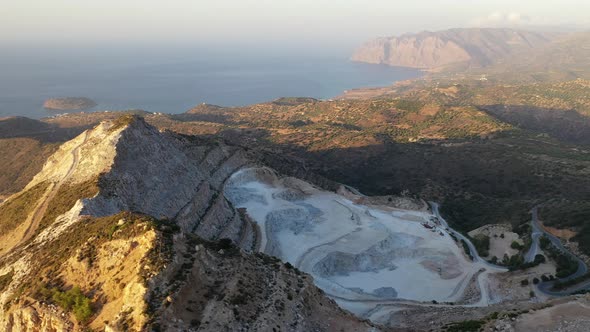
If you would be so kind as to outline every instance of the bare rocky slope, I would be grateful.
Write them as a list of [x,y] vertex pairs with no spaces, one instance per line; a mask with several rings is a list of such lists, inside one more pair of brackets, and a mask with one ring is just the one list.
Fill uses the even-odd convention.
[[430,69],[459,64],[465,64],[478,67],[485,66],[514,53],[525,50],[531,50],[549,43],[556,35],[548,33],[542,33],[508,29],[473,28],[471,29],[453,29],[434,32],[426,31],[415,34],[407,34],[396,37],[384,37],[375,39],[366,43],[356,50],[351,59],[354,61],[395,66]]
[[127,116],[114,121],[106,121],[62,145],[48,160],[39,174],[20,192],[10,197],[0,205],[0,221],[5,229],[2,234],[0,261],[0,331],[241,331],[366,331],[377,329],[342,310],[312,283],[312,278],[289,265],[262,254],[252,254],[260,240],[256,225],[225,198],[222,188],[229,176],[242,167],[255,164],[242,149],[221,144],[203,144],[193,138],[159,131],[136,116]]

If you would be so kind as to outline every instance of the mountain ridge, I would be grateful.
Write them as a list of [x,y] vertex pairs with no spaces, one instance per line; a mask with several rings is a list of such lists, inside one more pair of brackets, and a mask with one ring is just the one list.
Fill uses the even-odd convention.
[[503,58],[522,50],[532,50],[548,43],[559,35],[552,33],[533,32],[522,30],[494,28],[470,28],[468,29],[452,29],[435,32],[425,31],[413,34],[404,34],[398,37],[382,37],[367,42],[361,46],[353,53],[351,60],[360,62],[426,69],[438,69],[454,65],[463,64],[473,67],[485,67]]
[[[292,267],[263,254],[252,255],[258,241],[256,226],[226,199],[221,189],[225,180],[239,168],[254,164],[241,149],[220,144],[200,145],[183,136],[160,131],[137,116],[129,115],[113,121],[105,121],[65,143],[49,158],[41,170],[21,192],[10,197],[0,205],[0,211],[9,203],[42,184],[48,185],[36,204],[27,205],[30,217],[2,236],[18,239],[0,258],[0,329],[20,331],[81,331],[87,327],[106,331],[185,330],[217,331],[221,328],[268,330],[272,327],[298,331],[329,330],[331,326],[339,326],[348,331],[375,330],[371,324],[363,322],[341,309],[312,283],[312,279]],[[72,296],[76,297],[75,303],[63,302]]]

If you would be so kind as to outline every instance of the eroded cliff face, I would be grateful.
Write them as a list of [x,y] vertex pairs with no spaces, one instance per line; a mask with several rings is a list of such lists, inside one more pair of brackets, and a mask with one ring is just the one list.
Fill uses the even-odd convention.
[[74,326],[71,322],[64,318],[66,315],[60,308],[55,305],[36,304],[28,307],[23,307],[11,313],[6,322],[2,325],[6,332],[31,331],[47,332],[58,331],[72,331]]
[[0,331],[81,331],[88,328],[98,331],[188,330],[217,331],[223,327],[232,330],[270,330],[274,327],[296,331],[333,330],[338,326],[350,331],[373,329],[340,309],[314,286],[309,277],[267,256],[248,254],[260,247],[260,231],[244,210],[235,209],[223,192],[224,185],[230,176],[240,169],[254,164],[242,149],[218,143],[205,144],[190,137],[160,132],[137,117],[127,117],[114,121],[104,122],[61,146],[24,191],[44,183],[48,188],[36,203],[26,207],[29,216],[19,222],[24,226],[6,235],[16,239],[0,258]]
[[429,69],[438,68],[460,63],[464,63],[474,66],[486,66],[497,60],[512,54],[544,45],[550,42],[555,36],[551,34],[505,29],[452,29],[438,32],[423,32],[415,34],[408,34],[397,37],[388,37],[380,38],[367,42],[355,51],[351,59],[355,61],[377,64],[384,64],[395,66]]

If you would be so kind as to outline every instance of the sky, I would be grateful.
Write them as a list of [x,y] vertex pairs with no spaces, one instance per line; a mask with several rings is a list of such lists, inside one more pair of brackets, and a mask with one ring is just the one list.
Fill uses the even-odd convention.
[[43,45],[96,45],[220,45],[237,48],[247,46],[263,49],[304,47],[334,49],[349,49],[372,37],[394,35],[410,32],[472,26],[512,26],[563,25],[590,26],[590,1],[585,0],[381,0],[0,0],[0,48],[4,45],[38,46]]

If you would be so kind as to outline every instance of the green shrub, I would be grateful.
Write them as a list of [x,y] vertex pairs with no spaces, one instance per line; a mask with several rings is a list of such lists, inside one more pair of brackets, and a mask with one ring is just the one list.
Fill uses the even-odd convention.
[[[568,254],[563,252],[557,248],[551,243],[549,241],[549,245],[545,245],[545,250],[551,258],[555,261],[556,265],[556,278],[564,278],[576,272],[578,268],[578,263],[572,256]],[[544,236],[540,239],[546,239]]]
[[541,255],[542,254],[537,254],[534,259],[534,263],[538,265],[538,264],[545,263],[546,259],[545,256]]
[[490,237],[482,234],[480,234],[472,238],[472,242],[476,248],[477,252],[478,251],[479,255],[484,257],[489,255],[490,241]]
[[513,241],[511,244],[511,248],[517,250],[521,251],[520,250],[524,249],[524,248],[521,244],[516,241]]
[[543,235],[539,240],[540,248],[544,250],[548,248],[551,244],[551,242],[547,237]]
[[[551,289],[556,290],[562,290],[582,282],[590,279],[590,273],[587,273],[583,275],[566,281],[561,281],[557,280]],[[549,280],[553,280],[556,279],[552,276],[550,276]]]
[[64,292],[56,288],[42,290],[42,294],[49,296],[51,300],[66,311],[73,313],[78,321],[84,323],[89,320],[93,313],[90,299],[84,295],[79,287],[75,286],[69,290]]
[[473,260],[475,258],[471,255],[469,247],[466,241],[462,239],[461,238],[461,243],[464,250],[466,254],[469,258],[471,260]]
[[447,331],[450,332],[474,332],[478,331],[485,325],[485,321],[481,320],[466,320],[468,321],[464,321],[450,324],[448,327]]
[[33,210],[37,204],[38,200],[42,197],[48,186],[47,182],[42,182],[37,185],[0,205],[0,234],[5,234],[19,226],[21,223],[25,222],[28,216]]

